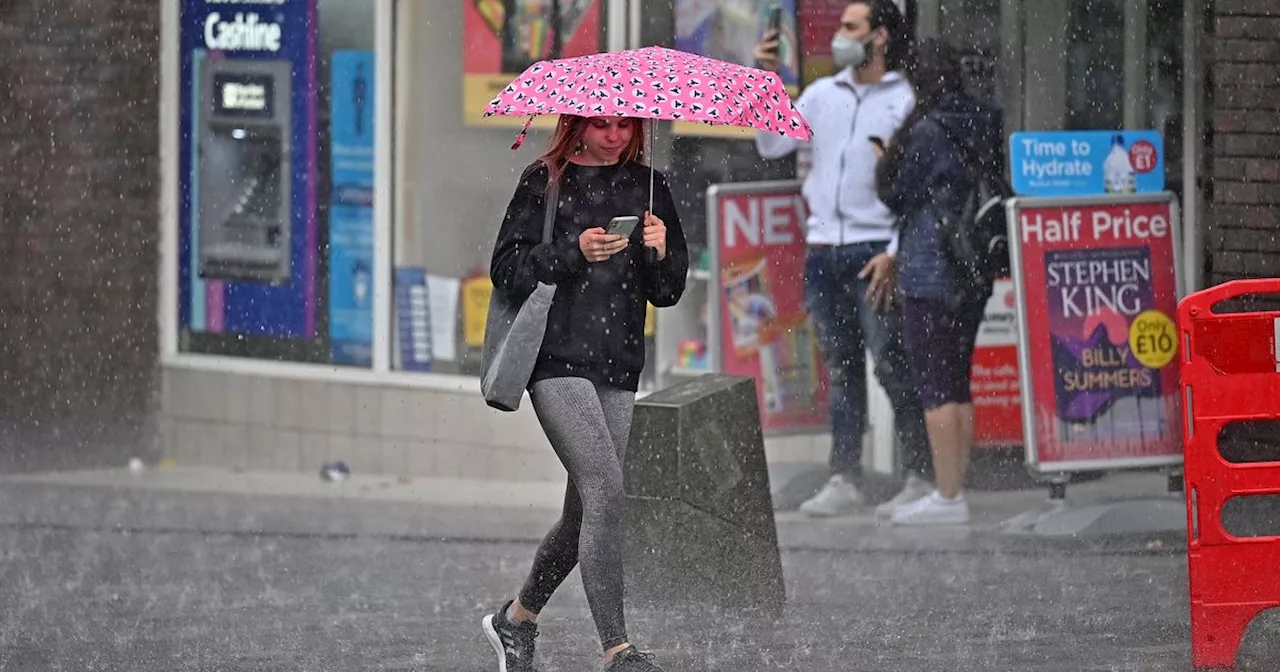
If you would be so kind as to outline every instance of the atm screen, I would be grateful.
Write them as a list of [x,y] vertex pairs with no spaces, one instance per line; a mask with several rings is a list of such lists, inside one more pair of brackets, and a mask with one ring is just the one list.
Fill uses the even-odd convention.
[[274,115],[274,76],[267,74],[219,73],[213,75],[213,111],[215,115],[234,117],[262,119],[271,119]]

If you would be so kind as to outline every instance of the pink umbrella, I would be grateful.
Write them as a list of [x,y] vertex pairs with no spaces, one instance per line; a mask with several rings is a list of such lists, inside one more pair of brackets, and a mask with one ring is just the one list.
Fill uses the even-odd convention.
[[530,116],[512,148],[519,148],[535,115],[566,114],[582,116],[614,116],[691,121],[746,127],[805,140],[811,137],[810,127],[794,106],[779,77],[771,72],[692,54],[655,46],[633,50],[594,54],[581,57],[538,62],[530,66],[485,107],[484,116]]

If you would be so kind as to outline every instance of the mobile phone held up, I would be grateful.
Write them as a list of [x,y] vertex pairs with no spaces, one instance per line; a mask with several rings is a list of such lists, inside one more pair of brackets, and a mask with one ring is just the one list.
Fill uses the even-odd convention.
[[638,216],[618,216],[611,219],[606,229],[606,234],[621,236],[625,238],[630,238],[640,220]]
[[781,42],[782,12],[782,8],[780,4],[774,3],[770,11],[766,28],[766,34],[773,34],[775,45],[771,51],[775,54],[779,53]]

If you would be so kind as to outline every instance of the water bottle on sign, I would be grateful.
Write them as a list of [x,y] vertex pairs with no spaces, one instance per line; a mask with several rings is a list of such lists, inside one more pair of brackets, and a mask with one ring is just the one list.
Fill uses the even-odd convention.
[[1129,152],[1125,149],[1123,135],[1117,133],[1113,138],[1111,150],[1104,163],[1104,188],[1107,193],[1136,193],[1136,180],[1134,170],[1130,161]]

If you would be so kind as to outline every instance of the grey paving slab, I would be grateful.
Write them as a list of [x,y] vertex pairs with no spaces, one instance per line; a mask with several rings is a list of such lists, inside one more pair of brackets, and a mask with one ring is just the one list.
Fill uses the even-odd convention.
[[[428,506],[407,503],[6,482],[0,488],[0,670],[494,670],[491,651],[477,633],[478,619],[516,589],[553,510]],[[650,607],[629,609],[629,630],[639,644],[657,649],[669,670],[727,671],[1112,670],[1155,672],[1190,669],[1185,557],[1178,549],[999,544],[997,535],[937,531],[931,543],[854,519],[824,523],[779,517],[787,602],[780,619],[758,619],[737,610]],[[545,613],[541,648],[545,670],[597,670],[593,626],[575,574]],[[1246,639],[1242,669],[1275,670],[1280,657],[1278,619],[1263,618]]]

